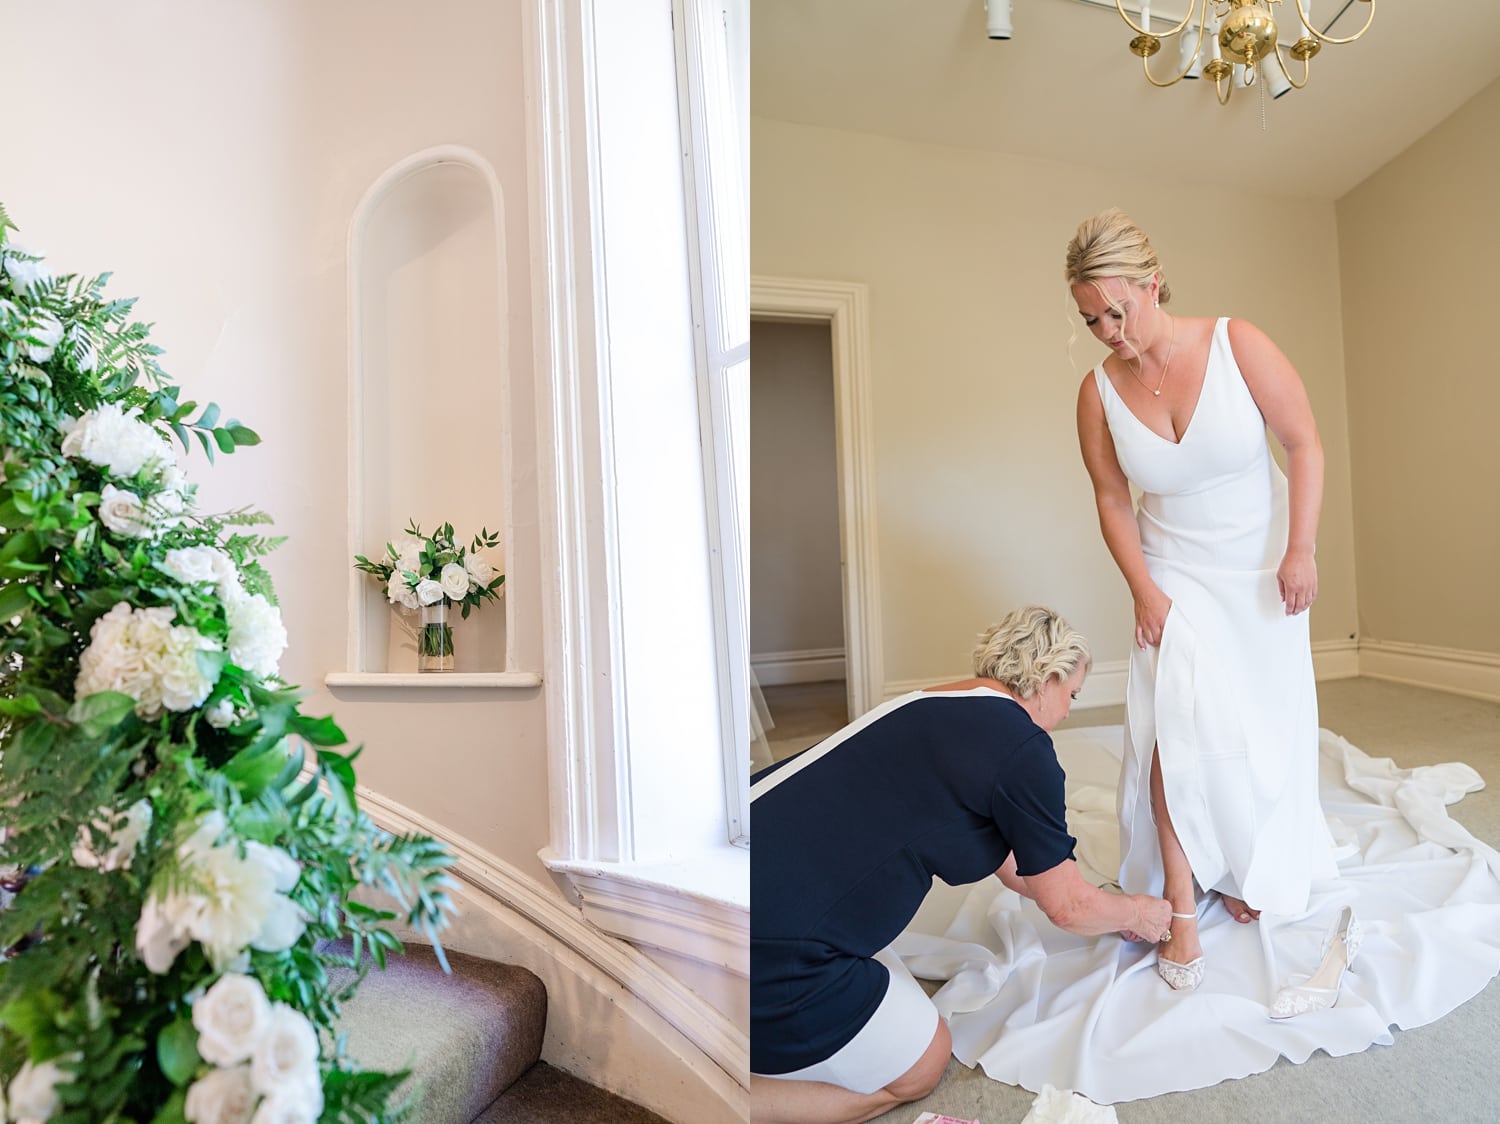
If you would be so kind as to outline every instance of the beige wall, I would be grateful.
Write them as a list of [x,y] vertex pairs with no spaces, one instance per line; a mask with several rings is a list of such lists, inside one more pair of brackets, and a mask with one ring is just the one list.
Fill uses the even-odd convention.
[[1332,204],[1186,187],[1117,175],[1104,166],[1069,165],[756,119],[752,123],[753,273],[854,281],[869,285],[873,415],[886,679],[890,682],[930,679],[963,671],[975,631],[1007,608],[1029,600],[1054,604],[1091,638],[1100,662],[1127,658],[1132,613],[1125,587],[1103,545],[1076,443],[1073,408],[1081,375],[1101,357],[1098,344],[1084,336],[1067,348],[1074,311],[1061,278],[1063,250],[1079,220],[1108,205],[1121,205],[1151,232],[1174,288],[1174,312],[1254,319],[1274,337],[1305,377],[1327,452],[1328,471],[1319,548],[1321,597],[1312,619],[1314,641],[1347,640],[1357,628],[1338,256]]
[[1494,83],[1336,204],[1344,291],[1343,328],[1346,351],[1362,637],[1483,653],[1500,653],[1500,443],[1495,430],[1500,411],[1500,380],[1495,372],[1496,273],[1500,253],[1500,83]]
[[753,360],[751,403],[751,656],[844,648],[831,338],[827,325],[755,321],[750,329]]
[[[138,315],[155,323],[164,366],[195,398],[215,401],[263,434],[264,443],[208,467],[197,453],[187,463],[208,511],[250,504],[270,512],[290,541],[270,559],[291,641],[281,673],[312,691],[309,711],[333,714],[355,742],[365,742],[360,781],[465,836],[551,887],[552,880],[535,855],[549,839],[545,711],[540,692],[343,690],[335,700],[321,686],[328,671],[345,670],[348,621],[347,236],[355,205],[386,168],[416,151],[442,143],[470,146],[496,168],[504,193],[508,318],[500,327],[512,382],[515,541],[503,547],[518,669],[541,670],[537,519],[522,42],[522,4],[438,0],[419,9],[402,0],[201,4],[180,0],[145,0],[128,5],[5,3],[8,42],[67,46],[19,51],[7,64],[8,86],[27,106],[7,123],[2,197],[26,244],[47,251],[57,270],[116,271],[109,293],[140,298]],[[452,510],[455,523],[505,503],[488,473],[456,473],[450,466],[428,482],[433,504],[420,519]],[[426,369],[405,372],[450,395],[455,427],[407,424],[409,442],[473,435],[456,420],[477,401]]]

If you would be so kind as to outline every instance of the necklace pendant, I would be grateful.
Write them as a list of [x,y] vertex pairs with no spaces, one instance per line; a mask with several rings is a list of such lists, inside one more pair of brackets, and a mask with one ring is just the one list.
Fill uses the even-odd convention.
[[1161,393],[1161,389],[1157,389],[1152,391],[1153,395],[1159,397]]

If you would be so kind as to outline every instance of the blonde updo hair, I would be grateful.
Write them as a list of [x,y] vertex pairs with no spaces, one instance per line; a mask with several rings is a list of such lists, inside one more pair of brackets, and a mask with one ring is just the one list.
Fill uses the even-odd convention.
[[1121,278],[1140,287],[1147,285],[1153,276],[1161,275],[1157,300],[1166,305],[1171,299],[1171,290],[1162,272],[1159,259],[1146,234],[1119,208],[1110,208],[1082,222],[1067,247],[1065,271],[1067,284],[1096,283],[1107,278]]
[[982,633],[973,654],[973,669],[976,676],[996,680],[1023,699],[1030,698],[1051,678],[1068,679],[1081,664],[1087,672],[1092,666],[1092,658],[1086,640],[1054,610],[1040,606],[1028,606],[1014,610]]

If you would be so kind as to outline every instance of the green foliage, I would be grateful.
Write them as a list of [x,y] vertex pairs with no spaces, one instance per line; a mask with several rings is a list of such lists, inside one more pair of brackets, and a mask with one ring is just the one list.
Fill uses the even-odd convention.
[[[430,838],[384,833],[357,806],[354,750],[332,718],[301,713],[301,695],[278,678],[275,659],[285,641],[265,557],[283,540],[260,532],[270,517],[250,509],[200,514],[176,451],[208,459],[260,443],[256,432],[213,405],[187,401],[161,370],[148,326],[130,319],[134,302],[104,296],[108,275],[51,277],[40,258],[15,246],[11,219],[0,206],[0,621],[0,807],[6,808],[0,866],[29,871],[28,881],[0,916],[0,1076],[7,1085],[24,1064],[58,1064],[59,1121],[185,1121],[186,1092],[214,1068],[200,1054],[191,1005],[229,969],[257,980],[268,999],[299,1012],[331,1043],[339,1009],[367,970],[401,948],[388,926],[398,920],[435,941],[451,912],[451,856]],[[180,902],[207,900],[203,862],[250,881],[289,859],[296,882],[245,894],[257,909],[285,902],[297,923],[280,929],[251,911],[261,936],[225,951],[179,921]],[[392,1121],[409,1117],[413,1107],[399,1091],[409,1074],[363,1073],[341,1049],[325,1047],[318,1062],[324,1121]],[[179,941],[148,968],[148,908],[168,918]],[[389,894],[392,909],[368,905],[371,890]],[[333,969],[354,969],[336,986]]]

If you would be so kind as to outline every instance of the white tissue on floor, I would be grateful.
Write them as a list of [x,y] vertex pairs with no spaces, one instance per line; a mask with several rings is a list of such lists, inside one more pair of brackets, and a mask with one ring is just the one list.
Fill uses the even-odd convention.
[[1117,1117],[1115,1107],[1097,1105],[1080,1094],[1059,1090],[1049,1084],[1044,1086],[1021,1124],[1115,1124]]

